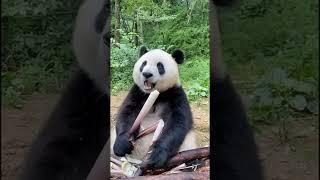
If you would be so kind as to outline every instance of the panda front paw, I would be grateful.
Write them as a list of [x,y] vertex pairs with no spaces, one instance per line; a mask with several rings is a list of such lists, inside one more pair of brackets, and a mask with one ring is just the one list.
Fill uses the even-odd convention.
[[150,168],[160,168],[164,166],[167,162],[168,161],[170,156],[169,157],[169,153],[165,148],[159,147],[155,147],[152,151],[150,158],[144,164]]
[[126,155],[124,154],[130,154],[133,149],[134,148],[132,143],[129,140],[129,136],[127,135],[120,135],[122,136],[117,136],[114,144],[113,151],[114,149],[114,154],[117,156],[122,157]]

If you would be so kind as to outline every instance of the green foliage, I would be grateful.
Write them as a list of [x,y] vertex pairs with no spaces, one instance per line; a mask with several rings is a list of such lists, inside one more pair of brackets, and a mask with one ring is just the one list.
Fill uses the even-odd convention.
[[133,68],[135,63],[137,60],[137,49],[126,44],[120,44],[119,47],[112,47],[111,50],[111,81],[112,93],[115,93],[121,90],[127,90],[133,84],[132,73]]
[[[50,3],[38,0],[27,2],[5,1],[3,9],[2,20],[3,24],[2,29],[2,52],[1,56],[2,60],[2,96],[4,104],[14,106],[22,106],[24,96],[29,95],[36,91],[43,93],[55,92],[61,89],[64,82],[68,77],[70,73],[70,65],[74,63],[74,59],[70,43],[75,12],[71,12],[59,14],[56,10],[63,5],[58,1],[50,1]],[[71,3],[63,4],[64,8]]]
[[33,0],[29,1],[21,0],[17,0],[13,1],[9,0],[4,0],[0,3],[3,5],[2,10],[3,10],[1,15],[2,17],[7,16],[31,16],[40,15],[38,16],[47,15],[58,10],[58,11],[63,12],[62,10],[66,11],[66,8],[71,7],[77,7],[79,4],[79,2],[70,0],[72,1],[53,0],[49,1],[43,0]]
[[266,4],[264,0],[251,0],[244,2],[240,7],[240,17],[245,19],[248,18],[253,18],[260,17],[264,15],[267,9],[265,8],[268,8],[264,5]]
[[[145,27],[144,35],[144,39],[146,43],[154,47],[158,47],[162,45],[172,46],[182,48],[185,52],[187,57],[209,55],[209,42],[208,9],[208,4],[204,1],[196,1],[192,14],[190,9],[184,8],[179,6],[175,8],[176,12],[174,13],[175,17],[171,21],[167,21],[160,23],[156,23],[149,27]],[[190,22],[186,17],[190,16]]]
[[[111,55],[112,63],[112,92],[115,93],[121,90],[127,90],[132,84],[132,72],[133,66],[137,59],[137,49],[134,40],[134,36],[138,37],[140,44],[146,45],[151,49],[158,48],[162,49],[170,53],[175,48],[180,48],[184,50],[187,58],[186,63],[180,66],[180,79],[190,100],[197,100],[200,98],[205,98],[209,96],[209,46],[208,5],[207,1],[201,0],[192,1],[189,5],[186,1],[150,1],[141,0],[139,1],[129,1],[122,4],[121,19],[122,23],[120,31],[121,37],[120,45],[112,46]],[[133,26],[135,21],[138,25],[138,32],[135,32]],[[113,19],[111,24],[115,24],[115,19]]]
[[308,111],[311,113],[316,113],[314,110],[314,103],[318,95],[318,90],[316,82],[306,82],[298,81],[289,77],[286,71],[279,69],[274,69],[271,73],[264,76],[257,84],[257,88],[254,93],[255,97],[255,104],[251,107],[258,108],[268,108],[266,107],[275,108],[279,108],[283,107],[290,108],[295,111]]
[[[168,30],[163,30],[163,38],[162,38],[157,41],[151,41],[155,44],[153,45],[168,44],[177,47],[183,48],[185,52],[187,57],[206,55],[209,55],[209,45],[208,30],[208,26],[202,26],[198,27],[191,27],[183,29],[184,28],[180,28]],[[155,38],[153,39],[157,38],[159,37],[153,37]]]
[[198,100],[200,98],[205,98],[209,97],[209,86],[210,82],[209,71],[209,57],[203,57],[199,56],[191,59],[187,59],[185,63],[186,64],[181,65],[180,70],[180,79],[182,82],[182,84],[186,91],[186,93],[190,101]]
[[[269,65],[280,66],[284,68],[290,67],[294,71],[316,75],[317,73],[313,67],[318,64],[318,33],[316,33],[318,28],[318,22],[315,18],[317,17],[317,1],[311,1],[305,2],[294,0],[268,1],[252,0],[241,3],[240,7],[246,7],[250,4],[258,4],[257,6],[264,6],[265,12],[255,16],[248,16],[242,12],[241,8],[237,8],[234,13],[221,11],[222,22],[221,26],[224,55],[228,61],[245,63],[251,61],[255,63],[266,64],[272,68],[273,67]],[[256,10],[250,10],[254,15]],[[302,68],[308,68],[308,71],[300,69]],[[298,79],[306,78],[302,76]]]
[[288,120],[293,119],[295,112],[318,114],[319,112],[319,107],[318,100],[319,96],[318,91],[317,82],[313,81],[307,82],[299,81],[289,77],[286,71],[282,69],[274,69],[271,73],[264,76],[258,81],[256,89],[253,94],[254,94],[250,107],[252,120],[258,122],[271,123],[280,122],[281,124],[280,128],[278,132],[282,142],[286,142],[287,138],[288,131],[286,125]]
[[[228,8],[219,10],[220,20],[221,36],[224,58],[227,62],[230,70],[235,69],[241,69],[233,74],[236,82],[239,79],[252,81],[253,89],[240,85],[240,89],[254,95],[248,99],[249,110],[249,118],[254,123],[277,123],[279,126],[278,134],[282,142],[287,141],[289,131],[287,127],[287,122],[293,120],[297,114],[309,115],[308,114],[318,114],[319,110],[318,95],[319,68],[319,37],[318,30],[319,26],[318,15],[318,1],[280,0],[250,0],[242,2],[230,9]],[[245,72],[240,70],[245,69]]]

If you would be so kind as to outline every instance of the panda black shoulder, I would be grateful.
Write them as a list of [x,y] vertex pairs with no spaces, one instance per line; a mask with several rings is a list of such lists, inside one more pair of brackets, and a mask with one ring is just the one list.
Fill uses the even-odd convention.
[[132,106],[137,107],[141,107],[138,109],[141,109],[143,105],[143,104],[146,100],[148,98],[148,94],[145,93],[141,91],[139,87],[135,84],[134,84],[128,93],[127,97],[125,99],[122,104],[120,108],[125,107],[130,104]]
[[157,102],[162,102],[169,103],[172,111],[176,110],[183,111],[186,118],[186,121],[190,122],[190,126],[192,123],[192,115],[190,106],[188,100],[187,96],[182,86],[177,86],[173,87],[168,89],[168,90],[161,93],[160,94],[157,100]]

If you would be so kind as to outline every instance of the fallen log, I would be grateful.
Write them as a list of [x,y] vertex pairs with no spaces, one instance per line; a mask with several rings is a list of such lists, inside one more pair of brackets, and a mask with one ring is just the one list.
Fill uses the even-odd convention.
[[[201,148],[193,149],[185,151],[180,152],[175,156],[170,159],[164,168],[155,169],[146,165],[144,160],[140,167],[135,173],[135,177],[140,177],[154,175],[159,175],[164,173],[166,174],[170,174],[175,167],[178,171],[190,171],[190,170],[198,172],[208,172],[210,168],[209,161],[210,152],[210,148],[208,147],[203,147]],[[184,168],[177,168],[180,164],[181,165],[186,163],[190,164]],[[114,159],[112,157],[111,161],[117,163],[119,163]],[[200,164],[196,163],[200,161]],[[194,167],[196,168],[191,168]]]
[[204,148],[200,148],[188,150],[180,152],[169,160],[167,163],[166,167],[159,169],[155,169],[151,167],[150,168],[146,162],[143,162],[140,168],[140,170],[139,175],[148,174],[146,173],[160,174],[177,166],[197,159],[208,158],[209,158],[210,152],[210,148],[208,147],[202,147]]
[[179,173],[165,175],[147,176],[141,176],[129,178],[124,178],[122,179],[137,180],[163,180],[180,179],[188,179],[201,180],[205,180],[209,179],[209,172],[183,172]]

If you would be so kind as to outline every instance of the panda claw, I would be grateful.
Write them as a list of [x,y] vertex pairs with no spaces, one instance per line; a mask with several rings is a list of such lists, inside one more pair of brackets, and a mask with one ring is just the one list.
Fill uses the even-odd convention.
[[124,136],[119,136],[117,137],[115,142],[114,145],[113,149],[116,156],[122,157],[126,155],[124,154],[130,154],[133,149],[134,148],[132,143],[130,142],[128,137],[123,135]]

